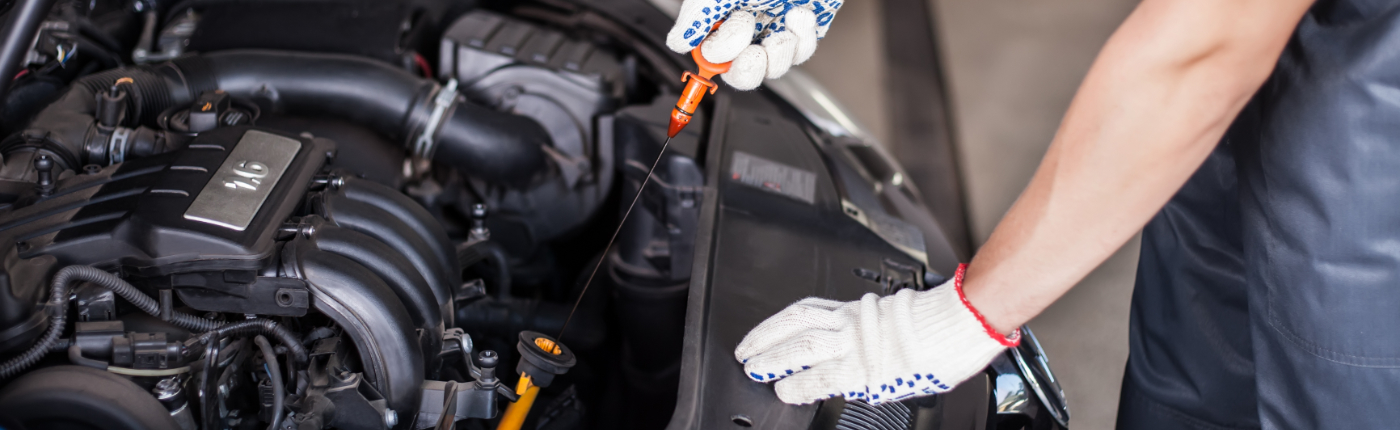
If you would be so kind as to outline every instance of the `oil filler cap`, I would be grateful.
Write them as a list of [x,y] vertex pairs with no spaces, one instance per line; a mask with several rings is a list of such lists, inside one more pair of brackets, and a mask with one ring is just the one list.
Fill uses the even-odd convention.
[[576,358],[568,348],[554,339],[541,333],[530,331],[522,331],[519,335],[519,340],[517,348],[521,355],[516,371],[530,376],[534,385],[541,387],[548,387],[555,376],[564,374],[576,364]]

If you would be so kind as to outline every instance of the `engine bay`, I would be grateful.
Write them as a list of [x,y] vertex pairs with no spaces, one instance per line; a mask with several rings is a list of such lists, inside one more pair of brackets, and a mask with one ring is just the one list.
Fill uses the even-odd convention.
[[[0,425],[5,428],[218,429],[312,429],[663,428],[708,413],[700,399],[733,396],[732,403],[715,409],[729,426],[754,426],[754,417],[725,409],[755,395],[777,406],[761,385],[698,394],[700,339],[710,339],[716,308],[741,309],[725,337],[799,294],[847,295],[936,285],[957,261],[894,163],[858,141],[843,140],[773,94],[747,94],[773,106],[774,131],[827,151],[807,157],[812,166],[788,166],[775,154],[718,151],[726,126],[710,121],[727,102],[696,112],[696,124],[666,144],[666,127],[684,60],[638,29],[665,25],[654,8],[641,13],[606,2],[595,10],[571,2],[235,0],[49,0],[46,4],[0,116],[0,245]],[[731,196],[752,192],[783,200],[765,224],[835,225],[833,236],[875,251],[852,258],[826,292],[776,288],[757,301],[718,303],[693,285],[731,275],[707,269],[722,259],[713,212]],[[952,428],[915,425],[921,409],[943,415],[944,404],[924,401],[879,411],[840,406],[795,408],[800,428],[886,428],[860,424],[863,416],[902,416],[907,428]],[[1059,388],[1025,383],[1005,423],[1048,429],[1068,418],[1026,399],[1055,397]],[[986,382],[1007,374],[1025,381],[1052,379],[1031,342],[989,369]],[[769,269],[746,282],[782,283],[782,271]],[[734,280],[727,289],[761,297],[765,290]],[[825,156],[856,167],[827,173]],[[760,219],[764,213],[730,201],[726,207]],[[708,187],[731,173],[734,192]],[[998,395],[986,385],[966,397],[982,400]],[[822,215],[801,215],[803,203],[829,209]],[[11,19],[31,4],[11,2]],[[738,384],[726,373],[714,390]]]

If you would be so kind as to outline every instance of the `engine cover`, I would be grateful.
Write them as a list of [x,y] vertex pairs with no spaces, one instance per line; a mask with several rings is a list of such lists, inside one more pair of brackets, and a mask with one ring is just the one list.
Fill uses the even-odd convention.
[[91,265],[141,277],[200,271],[255,271],[268,266],[275,253],[276,231],[304,198],[313,177],[322,167],[335,144],[325,139],[309,139],[248,127],[230,127],[203,133],[184,149],[59,179],[51,196],[34,194],[0,213],[0,243],[7,244],[0,281],[0,349],[30,331],[30,324],[41,321],[35,307],[45,294],[47,278],[58,268],[74,264]]
[[320,169],[334,145],[328,141],[299,138],[251,128],[229,128],[203,133],[187,149],[125,163],[90,174],[78,175],[62,180],[54,194],[0,216],[8,221],[0,226],[0,240],[16,244],[17,260],[44,255],[55,256],[59,265],[80,264],[120,268],[131,274],[146,276],[198,270],[257,270],[273,252],[275,231],[301,201],[314,174]]

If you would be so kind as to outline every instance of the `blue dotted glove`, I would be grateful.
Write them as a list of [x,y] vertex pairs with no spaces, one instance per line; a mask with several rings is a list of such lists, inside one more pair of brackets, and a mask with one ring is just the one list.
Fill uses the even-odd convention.
[[1019,341],[1019,331],[1011,337],[1002,336],[990,328],[963,297],[960,286],[962,269],[953,280],[927,291],[905,289],[886,297],[868,294],[859,301],[840,302],[817,298],[804,299],[775,314],[750,331],[735,350],[736,359],[744,363],[745,373],[756,382],[775,382],[776,397],[787,403],[802,404],[842,395],[848,401],[862,400],[874,404],[947,391],[982,370],[996,356]]
[[[836,13],[842,5],[842,0],[684,0],[676,24],[668,34],[667,46],[679,53],[686,53],[699,46],[705,60],[715,63],[733,62],[729,71],[722,75],[725,81],[737,89],[746,90],[758,87],[764,78],[776,78],[784,74],[792,66],[807,61],[815,51],[818,40],[824,37]],[[714,22],[725,21],[717,30],[710,32]]]

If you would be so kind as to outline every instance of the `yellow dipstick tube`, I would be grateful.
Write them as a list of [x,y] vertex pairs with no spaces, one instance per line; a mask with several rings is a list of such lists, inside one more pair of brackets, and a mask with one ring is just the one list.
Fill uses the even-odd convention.
[[522,373],[516,388],[516,392],[519,397],[517,401],[509,405],[497,427],[497,430],[520,430],[541,388],[532,384],[530,376]]
[[[538,386],[534,385],[530,376],[523,372],[516,386],[516,393],[519,397],[517,401],[508,406],[501,419],[496,430],[520,430],[540,390]],[[534,343],[543,350],[557,355],[561,353],[561,349],[551,340],[543,338],[537,338]]]

